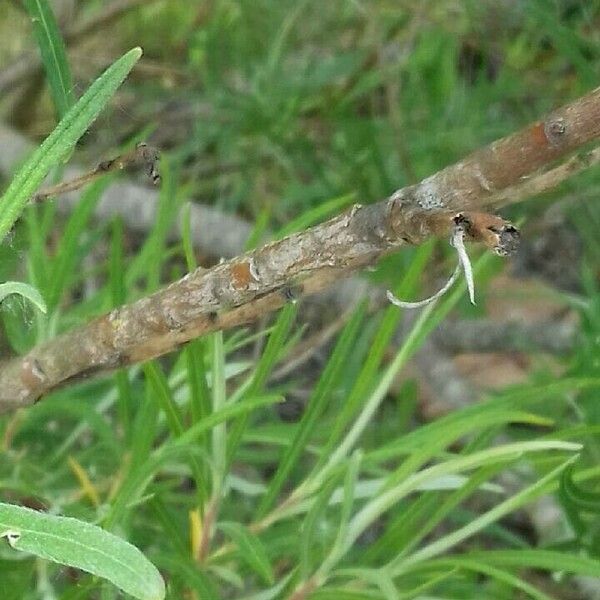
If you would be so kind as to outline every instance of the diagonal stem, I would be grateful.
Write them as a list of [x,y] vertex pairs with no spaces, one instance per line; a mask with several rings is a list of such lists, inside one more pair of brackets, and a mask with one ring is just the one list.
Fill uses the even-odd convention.
[[[511,245],[510,226],[498,225],[498,219],[480,210],[522,199],[515,194],[528,191],[523,186],[524,178],[536,178],[539,171],[584,145],[600,137],[600,92],[598,88],[545,118],[507,137],[500,139],[416,184],[400,189],[384,200],[365,206],[359,205],[324,223],[269,244],[206,270],[199,269],[152,295],[114,310],[33,349],[26,355],[0,364],[0,410],[11,410],[30,404],[53,389],[91,375],[107,373],[117,368],[148,360],[172,351],[185,342],[212,331],[222,330],[252,321],[298,297],[321,290],[353,271],[374,263],[382,256],[406,244],[418,244],[432,236],[449,235],[459,212],[477,226],[472,237],[493,246],[499,241]],[[509,197],[500,196],[507,189],[514,193]],[[563,168],[564,178],[573,172]]]

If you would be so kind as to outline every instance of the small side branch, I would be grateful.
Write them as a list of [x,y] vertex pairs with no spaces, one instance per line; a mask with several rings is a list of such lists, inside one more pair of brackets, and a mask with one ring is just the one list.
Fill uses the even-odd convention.
[[146,172],[151,179],[154,185],[158,185],[161,179],[158,167],[159,153],[157,149],[140,141],[133,150],[110,160],[101,162],[97,167],[88,172],[67,181],[54,185],[39,192],[33,198],[33,202],[40,202],[59,195],[78,190],[105,174],[115,171],[123,170],[128,167],[143,167]]

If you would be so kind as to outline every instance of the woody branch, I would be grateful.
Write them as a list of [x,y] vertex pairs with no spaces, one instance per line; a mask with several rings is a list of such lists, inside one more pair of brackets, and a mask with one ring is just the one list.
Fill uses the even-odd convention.
[[449,234],[458,212],[468,225],[466,232],[469,237],[496,249],[510,243],[511,226],[486,211],[521,200],[528,194],[548,189],[574,173],[598,161],[598,151],[591,152],[549,170],[553,163],[600,136],[600,88],[518,132],[494,142],[418,183],[401,189],[377,203],[364,206],[358,205],[329,221],[237,257],[207,270],[200,268],[152,295],[114,310],[36,347],[24,356],[0,364],[0,412],[28,405],[55,388],[83,378],[157,357],[198,336],[250,322],[300,296],[321,290],[352,271],[373,263],[382,256],[406,244],[419,244],[429,237]]

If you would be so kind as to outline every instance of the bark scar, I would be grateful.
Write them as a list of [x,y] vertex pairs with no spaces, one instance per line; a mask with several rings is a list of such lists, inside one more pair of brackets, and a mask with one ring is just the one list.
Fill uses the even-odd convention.
[[520,240],[520,232],[513,224],[498,216],[486,213],[473,211],[471,212],[461,212],[454,216],[454,224],[463,226],[468,238],[472,241],[481,242],[496,254],[503,257],[512,255],[517,251]]

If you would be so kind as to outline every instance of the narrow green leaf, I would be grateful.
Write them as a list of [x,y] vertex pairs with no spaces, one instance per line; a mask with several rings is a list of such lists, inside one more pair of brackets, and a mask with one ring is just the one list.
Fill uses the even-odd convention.
[[365,309],[362,305],[355,312],[352,318],[346,325],[338,340],[330,359],[312,394],[292,444],[286,448],[283,456],[258,509],[258,517],[264,516],[275,500],[283,485],[297,463],[325,407],[326,402],[339,377],[348,356],[352,349],[365,313]]
[[448,445],[473,431],[480,431],[490,427],[512,422],[534,425],[548,425],[547,421],[534,414],[516,410],[501,410],[506,404],[492,401],[465,408],[445,416],[410,432],[401,438],[367,454],[368,460],[383,461],[392,459],[419,451],[423,451],[426,457],[431,457]]
[[240,600],[274,600],[281,597],[281,593],[288,584],[290,580],[294,574],[294,570],[285,577],[275,585],[270,588],[266,590],[261,591],[239,599]]
[[[581,450],[581,445],[557,441],[530,441],[503,445],[468,455],[459,457],[439,463],[412,474],[390,489],[384,491],[364,506],[353,518],[349,525],[348,532],[343,546],[334,548],[321,567],[322,574],[327,574],[330,570],[350,548],[369,525],[378,519],[387,511],[410,493],[415,490],[417,486],[438,476],[463,472],[515,458],[527,453],[552,451],[556,450],[574,452]],[[568,462],[562,464],[560,468],[552,472],[552,477],[556,477],[561,469],[566,466]],[[531,489],[537,489],[537,485],[546,484],[546,477],[541,482],[537,482]],[[495,513],[491,511],[482,518],[489,518]],[[523,492],[515,497],[520,503]],[[443,542],[450,543],[450,537]],[[423,560],[432,556],[423,556]],[[414,554],[411,560],[418,555]],[[503,509],[507,506],[504,502]],[[470,531],[464,528],[464,532]]]
[[343,544],[343,540],[345,539],[356,495],[357,482],[358,478],[363,454],[361,450],[356,450],[350,458],[344,484],[343,496],[338,531],[333,547]]
[[319,528],[323,521],[332,496],[338,483],[340,473],[337,473],[328,481],[324,484],[312,501],[312,505],[303,520],[299,542],[300,546],[300,576],[302,580],[307,580],[310,576],[315,566],[315,562],[320,558],[314,547],[315,540],[323,536],[318,536]]
[[[144,425],[149,418],[137,419],[133,429],[132,468],[126,480],[121,487],[110,511],[105,520],[105,526],[111,526],[121,518],[127,509],[139,499],[154,476],[163,464],[173,457],[179,460],[189,460],[190,452],[200,456],[203,450],[192,444],[196,439],[225,421],[236,417],[245,412],[282,401],[282,397],[273,395],[252,399],[233,405],[229,405],[192,426],[179,437],[168,441],[152,454],[148,446],[154,435],[154,431],[144,439]],[[148,398],[145,404],[154,407],[155,403]],[[147,416],[154,418],[156,410]],[[154,428],[154,422],[150,422],[149,426]]]
[[[116,217],[111,224],[111,239],[109,265],[110,308],[114,308],[122,304],[126,301],[127,294],[124,281],[123,223],[121,217]],[[119,420],[124,432],[125,439],[129,441],[131,433],[131,421],[133,413],[134,401],[131,383],[126,370],[122,369],[115,373],[115,380],[118,391],[118,398],[117,403]]]
[[507,514],[515,511],[525,504],[546,491],[545,487],[548,482],[558,478],[563,470],[575,460],[578,460],[576,455],[561,464],[539,480],[496,506],[459,529],[437,539],[408,557],[398,557],[390,562],[389,567],[395,576],[421,561],[429,559],[443,553],[482,530],[490,524],[495,522]]
[[552,598],[526,581],[518,577],[507,571],[489,565],[485,563],[465,558],[462,556],[460,557],[436,560],[426,564],[468,570],[486,575],[501,582],[508,584],[516,590],[520,590],[536,600],[552,600]]
[[389,573],[384,569],[376,569],[360,567],[358,568],[351,568],[338,571],[338,575],[350,576],[377,586],[386,600],[400,600],[400,595]]
[[145,386],[144,399],[141,405],[137,409],[132,427],[132,433],[130,446],[132,469],[136,465],[140,465],[145,461],[153,446],[158,429],[158,424],[159,410],[160,406],[158,402],[153,401],[153,390],[150,382],[146,379]]
[[233,418],[250,411],[269,405],[282,402],[284,398],[280,395],[272,394],[270,395],[263,395],[245,400],[243,402],[234,404],[228,404],[218,411],[210,414],[209,416],[189,428],[178,438],[170,443],[176,445],[185,445],[194,441],[203,434],[212,429],[220,423]]
[[419,577],[417,580],[419,583],[404,593],[403,598],[409,599],[426,598],[428,597],[426,593],[442,584],[447,585],[447,583],[458,570],[459,569],[447,568],[440,571],[439,569],[430,574],[428,572],[428,577]]
[[[362,406],[371,389],[379,382],[378,371],[392,337],[397,328],[402,312],[396,307],[390,305],[384,312],[383,317],[376,332],[367,357],[345,402],[340,413],[333,424],[333,428],[318,464],[313,471],[317,472],[326,462],[328,458],[339,443],[342,436],[356,413]],[[398,286],[394,289],[394,293],[400,297],[410,293],[421,276],[426,263],[434,248],[434,244],[428,243],[419,248],[406,274]]]
[[[297,313],[297,306],[290,303],[282,308],[278,315],[269,337],[268,341],[252,375],[251,380],[245,392],[246,397],[255,396],[262,392],[269,375],[277,362],[282,359],[283,348],[293,324]],[[229,462],[231,462],[240,443],[247,425],[248,415],[247,413],[233,425],[228,441],[227,453]]]
[[45,302],[38,290],[30,285],[20,282],[11,281],[0,284],[0,303],[8,296],[14,294],[20,295],[28,300],[38,308],[41,312],[45,313],[47,309]]
[[31,553],[41,558],[80,569],[108,580],[122,590],[140,600],[159,600],[165,597],[165,585],[159,572],[138,549],[124,540],[113,535],[96,526],[71,518],[56,516],[22,507],[1,503],[0,508],[0,537],[5,537],[13,549]]
[[222,531],[237,544],[241,557],[263,580],[268,585],[273,585],[274,581],[274,576],[272,567],[264,547],[258,538],[237,522],[222,522],[218,524],[218,528]]
[[[426,442],[420,447],[413,450],[410,455],[388,478],[385,487],[390,488],[410,476],[417,471],[432,458],[439,454],[454,441],[465,435],[466,432],[476,430],[480,432],[507,422],[522,423],[537,423],[538,416],[514,411],[498,411],[490,410],[482,413],[479,419],[475,420],[463,419],[455,423],[455,427],[437,428],[437,436],[431,433],[436,428],[432,428]],[[476,454],[472,450],[470,454]],[[466,450],[463,454],[467,455]]]
[[70,151],[96,118],[142,55],[141,48],[134,48],[109,67],[88,89],[82,97],[67,113],[54,130],[34,152],[18,171],[5,193],[0,199],[0,241],[2,241],[17,219],[26,204],[34,194],[52,167],[58,165],[64,156]]
[[[205,348],[204,340],[196,339],[188,343],[184,350],[184,356],[186,364],[186,372],[190,390],[189,395],[190,416],[192,425],[199,423],[211,413],[210,393],[208,387],[204,362]],[[196,484],[202,506],[207,496],[206,483],[209,479],[206,465],[202,465],[200,473],[202,476],[196,479]],[[205,436],[196,442],[208,452],[208,440]]]
[[379,592],[375,592],[359,591],[348,589],[334,587],[330,588],[324,588],[311,594],[311,600],[381,600],[382,596]]
[[147,362],[143,367],[146,378],[153,392],[154,397],[164,413],[171,433],[174,438],[179,437],[183,432],[183,428],[181,416],[178,408],[174,401],[165,375],[155,362]]
[[297,218],[292,220],[279,230],[275,237],[277,239],[281,239],[292,233],[306,229],[316,224],[337,213],[350,204],[356,197],[356,193],[351,193],[322,202],[315,207],[301,213]]
[[[222,410],[226,405],[227,394],[226,387],[225,362],[225,354],[223,340],[223,331],[218,331],[211,335],[212,345],[212,406],[213,414]],[[213,428],[212,435],[213,483],[213,493],[216,497],[219,492],[225,480],[227,469],[227,429],[224,421]]]
[[[438,494],[428,497],[423,495],[413,504],[418,506],[420,504],[425,505],[425,509],[418,520],[413,518],[413,526],[406,535],[402,536],[402,531],[395,530],[395,537],[404,537],[403,552],[405,554],[415,547],[447,517],[453,513],[462,501],[469,497],[476,491],[481,489],[486,482],[507,466],[508,462],[500,461],[475,473],[453,492],[445,498]],[[406,523],[406,527],[410,527],[410,523]]]
[[205,347],[204,340],[200,339],[190,341],[185,349],[186,372],[188,381],[190,388],[190,403],[191,421],[195,424],[210,414],[211,410],[210,392],[208,387],[206,370],[204,361],[205,351]]
[[580,510],[596,514],[600,513],[600,493],[589,491],[584,489],[576,484],[573,477],[573,466],[570,466],[562,475],[560,482],[560,491],[562,496]]
[[565,572],[598,578],[600,571],[600,561],[594,558],[557,551],[538,549],[525,550],[520,549],[514,550],[474,551],[463,555],[468,559],[472,559],[485,564],[502,567],[529,568],[543,569],[557,573]]
[[[161,369],[155,361],[144,364],[144,371],[148,382],[153,392],[154,397],[165,414],[166,420],[173,438],[178,438],[183,434],[184,430],[181,413],[173,397],[166,377]],[[204,500],[204,492],[203,488],[204,480],[204,471],[202,466],[195,455],[190,452],[190,466],[196,485],[199,495],[199,501]]]
[[269,376],[276,363],[282,358],[281,352],[287,338],[297,315],[297,305],[290,303],[282,308],[275,323],[270,334],[269,339],[253,374],[251,383],[247,393],[248,396],[254,396],[262,392]]
[[[296,491],[296,495],[306,495],[312,493],[322,485],[329,475],[346,457],[372,418],[402,366],[407,362],[423,339],[423,331],[442,309],[434,304],[430,304],[419,315],[401,347],[394,358],[378,380],[375,388],[367,399],[359,415],[354,421],[346,435],[336,446],[326,453],[326,461],[324,465],[313,472]],[[454,300],[459,299],[454,294]]]
[[83,192],[80,200],[70,216],[64,228],[63,234],[51,265],[48,286],[48,304],[51,311],[57,307],[70,282],[78,273],[77,266],[86,254],[80,251],[81,241],[87,232],[90,219],[106,185],[105,179],[96,182]]
[[222,582],[239,590],[245,589],[245,585],[244,580],[241,575],[237,571],[239,570],[237,565],[233,566],[232,568],[213,564],[208,567],[208,570],[216,576]]
[[179,511],[171,505],[166,503],[161,494],[155,494],[150,500],[148,504],[149,508],[152,509],[157,521],[162,525],[162,529],[175,554],[182,556],[189,556],[189,541],[185,535],[185,530],[180,526],[180,522],[176,519],[179,515]]
[[40,52],[52,96],[59,118],[63,118],[74,103],[73,84],[71,72],[69,66],[64,43],[51,7],[47,0],[24,0],[24,5],[32,20],[33,30]]
[[41,204],[31,204],[27,206],[23,216],[24,228],[27,232],[29,272],[29,278],[32,284],[40,290],[46,290],[48,287],[48,282],[50,274],[47,267],[48,261],[48,236],[49,232],[46,223],[54,220],[55,207],[55,203],[45,203]]

